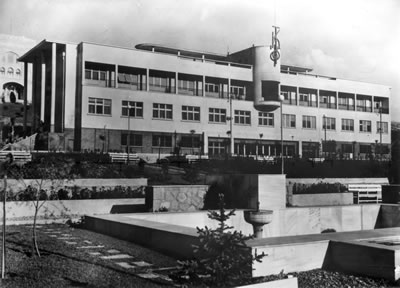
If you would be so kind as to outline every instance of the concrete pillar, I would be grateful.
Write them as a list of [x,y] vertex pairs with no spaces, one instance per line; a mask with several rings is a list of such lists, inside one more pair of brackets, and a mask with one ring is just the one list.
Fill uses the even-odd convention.
[[146,84],[146,91],[149,91],[149,84],[150,86],[149,81],[150,83],[149,76],[149,69],[146,69],[146,81],[147,79]]
[[202,92],[202,96],[205,97],[205,88],[206,84],[205,86],[206,82],[206,78],[204,74],[202,77],[203,78],[202,82],[203,80],[203,85],[202,89],[203,87]]
[[118,72],[119,74],[118,69],[118,65],[115,65],[115,75],[116,73],[115,77],[116,75],[115,80],[115,88],[118,88]]
[[27,106],[28,88],[28,62],[24,62],[24,90],[23,94],[24,104],[23,125],[23,131],[24,137],[27,136]]
[[179,87],[178,80],[178,74],[179,73],[175,72],[175,94],[178,94],[178,85]]
[[55,106],[56,86],[56,43],[52,43],[52,59],[51,66],[52,64],[51,75],[51,108],[50,127],[50,132],[55,132]]
[[302,141],[299,141],[299,145],[298,150],[299,157],[303,156],[302,155]]
[[46,67],[44,55],[42,52],[41,59],[41,77],[40,94],[41,99],[40,116],[40,120],[44,122],[45,115],[45,94],[46,76]]

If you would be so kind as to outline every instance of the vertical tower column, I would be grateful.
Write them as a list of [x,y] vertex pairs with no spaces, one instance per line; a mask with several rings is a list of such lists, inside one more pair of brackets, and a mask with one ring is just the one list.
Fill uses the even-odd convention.
[[45,61],[44,52],[42,52],[41,57],[41,63],[40,61],[41,69],[41,75],[40,95],[40,100],[41,98],[40,105],[40,121],[44,122],[45,116],[45,98],[46,72],[46,66]]
[[27,109],[28,85],[28,62],[24,62],[24,90],[23,94],[24,104],[23,125],[23,133],[24,137],[27,136]]
[[55,132],[55,106],[56,86],[56,43],[52,43],[52,59],[51,80],[51,109],[50,128],[50,132]]

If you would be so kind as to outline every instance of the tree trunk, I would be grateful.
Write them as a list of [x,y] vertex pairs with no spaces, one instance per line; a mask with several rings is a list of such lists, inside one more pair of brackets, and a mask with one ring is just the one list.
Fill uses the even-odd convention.
[[37,242],[36,224],[37,220],[37,216],[39,207],[36,204],[35,208],[35,212],[33,226],[32,235],[33,247],[32,256],[36,251],[36,253],[39,257],[41,256],[40,253]]

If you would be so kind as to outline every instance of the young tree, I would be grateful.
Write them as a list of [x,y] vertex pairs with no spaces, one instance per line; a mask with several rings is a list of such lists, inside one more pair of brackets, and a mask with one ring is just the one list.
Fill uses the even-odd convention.
[[34,208],[34,214],[32,230],[32,244],[33,254],[36,253],[40,258],[40,253],[37,241],[37,218],[40,210],[46,201],[48,199],[57,193],[59,189],[64,187],[65,181],[73,180],[72,168],[73,162],[63,159],[61,160],[54,156],[50,157],[44,157],[37,159],[33,162],[30,162],[20,167],[14,166],[13,169],[9,169],[9,176],[18,180],[24,187],[23,191],[19,192],[21,200],[28,200],[32,201]]
[[219,193],[219,210],[215,211],[209,211],[208,218],[218,221],[218,227],[215,229],[211,229],[206,226],[205,228],[197,228],[198,231],[199,245],[194,247],[194,260],[180,262],[180,270],[175,274],[170,276],[180,281],[183,279],[196,283],[201,282],[212,287],[229,287],[238,285],[248,282],[251,277],[252,265],[254,261],[260,262],[265,255],[265,253],[252,255],[251,250],[247,245],[246,241],[253,238],[253,236],[245,236],[240,232],[236,231],[232,231],[233,227],[227,225],[226,222],[230,217],[235,215],[235,210],[226,211],[224,207],[224,195]]

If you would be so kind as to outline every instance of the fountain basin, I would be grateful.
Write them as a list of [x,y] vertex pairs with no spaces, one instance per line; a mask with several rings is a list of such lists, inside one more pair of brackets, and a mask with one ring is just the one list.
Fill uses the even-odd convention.
[[272,220],[273,214],[273,210],[257,210],[259,211],[253,210],[246,210],[248,211],[244,211],[244,217],[246,222],[251,224],[254,225],[264,225],[269,224]]

